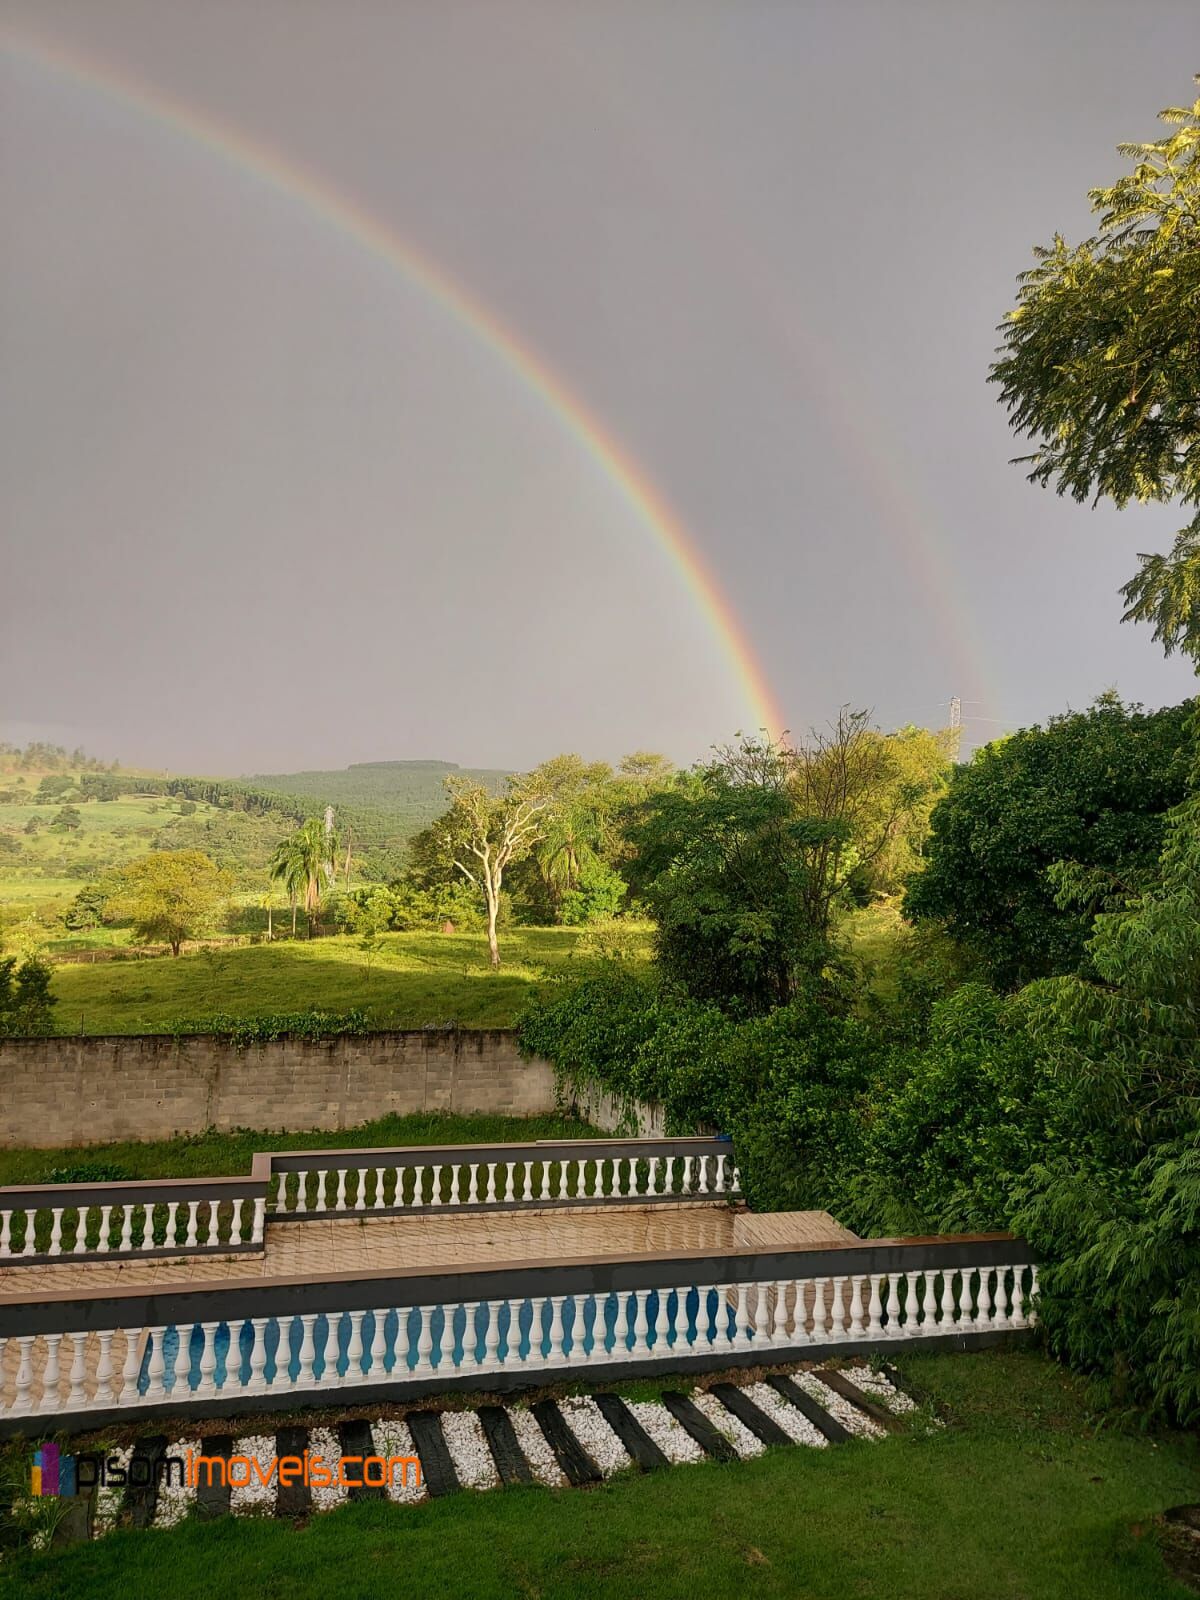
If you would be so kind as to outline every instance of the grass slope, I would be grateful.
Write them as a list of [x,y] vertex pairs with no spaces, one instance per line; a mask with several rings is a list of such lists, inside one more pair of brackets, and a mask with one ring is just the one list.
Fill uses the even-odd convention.
[[570,928],[516,928],[501,936],[501,971],[491,972],[482,934],[385,934],[381,952],[369,965],[358,940],[350,936],[280,942],[145,960],[58,966],[53,977],[59,1031],[72,1034],[165,1032],[219,1013],[248,1017],[318,1008],[332,1011],[365,1010],[375,1026],[408,1028],[454,1023],[475,1027],[509,1026],[534,985],[556,971],[569,970],[581,930]]
[[1169,1578],[1151,1528],[1154,1514],[1195,1494],[1200,1457],[1195,1439],[1132,1436],[1093,1427],[1074,1380],[1034,1352],[911,1357],[904,1374],[950,1404],[955,1424],[926,1437],[897,1437],[823,1450],[777,1449],[754,1461],[687,1467],[612,1480],[595,1491],[524,1489],[458,1495],[416,1507],[364,1502],[313,1518],[305,1528],[265,1519],[186,1524],[164,1532],[117,1531],[96,1544],[17,1559],[0,1572],[0,1593],[28,1600],[75,1600],[170,1592],[202,1600],[252,1594],[270,1599],[429,1595],[584,1600],[603,1595],[672,1600],[735,1596],[918,1600],[1183,1600],[1189,1592]]
[[160,1141],[121,1141],[89,1146],[45,1149],[0,1149],[0,1185],[46,1182],[51,1172],[86,1164],[119,1167],[132,1179],[181,1178],[248,1174],[252,1155],[257,1151],[360,1148],[465,1144],[524,1143],[542,1139],[574,1139],[600,1136],[590,1125],[566,1117],[544,1116],[528,1117],[466,1116],[447,1113],[424,1113],[402,1116],[390,1115],[340,1131],[316,1130],[306,1132],[241,1129],[226,1134],[211,1129],[201,1134]]

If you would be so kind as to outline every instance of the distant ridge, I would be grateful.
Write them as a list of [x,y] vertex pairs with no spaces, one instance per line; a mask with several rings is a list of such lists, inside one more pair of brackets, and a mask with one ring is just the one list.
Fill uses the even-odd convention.
[[436,770],[445,772],[462,770],[457,763],[429,759],[427,760],[403,760],[350,763],[346,770],[351,771],[366,769]]

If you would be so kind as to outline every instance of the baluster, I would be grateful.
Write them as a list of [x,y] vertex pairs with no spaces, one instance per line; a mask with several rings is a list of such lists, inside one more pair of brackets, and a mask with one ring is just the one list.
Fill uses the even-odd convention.
[[63,1208],[56,1207],[52,1209],[52,1225],[49,1243],[49,1256],[58,1256],[62,1254],[61,1242],[62,1234],[62,1228]]
[[[249,1392],[263,1392],[267,1387],[266,1371],[267,1353],[266,1337],[269,1319],[264,1317],[250,1318],[252,1331],[247,1388]],[[279,1321],[279,1342],[276,1353],[276,1382],[288,1382],[287,1368],[290,1354],[289,1345],[290,1318]],[[226,1383],[231,1379],[230,1363],[239,1347],[234,1327],[231,1323],[229,1354],[226,1360]],[[240,1360],[237,1368],[240,1376]]]
[[868,1332],[871,1338],[878,1338],[882,1336],[883,1330],[882,1316],[883,1310],[883,1302],[881,1294],[882,1274],[872,1274],[870,1278],[870,1289],[868,1311]]
[[493,1370],[500,1366],[499,1348],[500,1338],[500,1324],[499,1313],[502,1302],[491,1300],[486,1302],[487,1316],[484,1334],[484,1354],[481,1365],[482,1370]]
[[33,1380],[32,1349],[34,1342],[34,1335],[20,1335],[17,1339],[19,1354],[18,1370],[16,1375],[13,1413],[19,1415],[26,1414],[32,1410],[31,1392]]
[[22,1255],[27,1257],[35,1254],[35,1239],[37,1210],[33,1207],[26,1207],[23,1212],[25,1219],[25,1234]]
[[630,1353],[632,1359],[641,1359],[649,1354],[648,1290],[636,1290],[633,1297],[634,1311],[632,1330],[632,1343]]
[[545,1361],[550,1365],[561,1364],[564,1359],[563,1350],[564,1338],[563,1315],[563,1295],[553,1295],[549,1297],[552,1310],[549,1334],[549,1351]]
[[1024,1313],[1024,1287],[1023,1282],[1024,1268],[1018,1265],[1013,1267],[1011,1325],[1015,1328],[1026,1326],[1026,1319]]
[[505,1336],[505,1346],[504,1365],[508,1366],[519,1363],[523,1359],[521,1353],[520,1312],[525,1300],[521,1298],[511,1298],[506,1302],[508,1311],[508,1323]]
[[316,1356],[315,1331],[316,1314],[302,1314],[300,1318],[302,1329],[302,1335],[298,1360],[298,1370],[293,1386],[299,1388],[310,1388],[315,1386],[316,1382],[314,1371]]
[[363,1381],[362,1357],[364,1352],[362,1333],[362,1326],[365,1313],[364,1309],[350,1312],[350,1336],[347,1349],[347,1367],[342,1381],[347,1384],[359,1383]]
[[1029,1304],[1027,1315],[1028,1320],[1031,1325],[1038,1321],[1036,1308],[1033,1303],[1039,1293],[1038,1267],[1035,1262],[1031,1267],[1030,1273]]
[[435,1370],[431,1357],[433,1346],[432,1322],[435,1306],[417,1306],[418,1325],[417,1352],[417,1362],[413,1374],[414,1378],[430,1376]]
[[[126,1201],[122,1206],[122,1224],[118,1248],[120,1253],[128,1253],[132,1247],[132,1233],[133,1205]],[[193,1206],[198,1206],[198,1202],[193,1202]]]
[[990,1326],[992,1305],[991,1290],[992,1269],[988,1267],[981,1267],[979,1274],[979,1286],[976,1316],[976,1322],[978,1326],[985,1327]]
[[991,1326],[996,1329],[1008,1328],[1009,1324],[1009,1304],[1006,1279],[1007,1268],[999,1264],[995,1269],[995,1290],[993,1299],[994,1313],[991,1319]]
[[375,1308],[372,1312],[372,1337],[369,1349],[366,1376],[370,1380],[381,1381],[386,1375],[386,1311],[382,1308]]
[[11,1238],[13,1212],[10,1208],[0,1211],[0,1258],[7,1258],[11,1256],[10,1242]]
[[449,1197],[449,1205],[456,1206],[460,1205],[460,1185],[461,1169],[459,1164],[455,1162],[451,1169],[451,1183]]
[[234,1245],[242,1244],[244,1198],[239,1196],[234,1198],[230,1223],[229,1244]]
[[[771,1344],[780,1345],[788,1343],[787,1315],[787,1280],[778,1280],[775,1285],[775,1297],[770,1334]],[[800,1286],[795,1284],[795,1304],[798,1309],[801,1305]],[[801,1332],[799,1311],[797,1311],[796,1319],[798,1336]]]
[[45,1334],[46,1355],[43,1367],[40,1404],[39,1409],[43,1411],[58,1409],[59,1401],[58,1391],[59,1379],[59,1349],[63,1335],[59,1332]]
[[124,1350],[121,1383],[120,1404],[124,1406],[136,1404],[140,1397],[138,1393],[140,1329],[126,1328],[124,1332]]
[[657,1195],[657,1177],[660,1158],[652,1155],[648,1161],[648,1172],[646,1192],[647,1198]]
[[735,1163],[733,1168],[730,1183],[730,1193],[736,1194],[740,1192],[741,1188],[741,1174]]
[[99,1352],[96,1370],[96,1385],[95,1398],[98,1403],[102,1398],[115,1405],[119,1398],[119,1382],[112,1359],[112,1344],[115,1330],[106,1329],[100,1331],[98,1336]]
[[532,1187],[532,1178],[533,1164],[531,1160],[527,1159],[523,1161],[523,1185],[521,1198],[523,1202],[529,1203],[533,1200]]
[[886,1323],[884,1330],[885,1335],[891,1337],[899,1336],[901,1332],[900,1319],[901,1308],[900,1289],[900,1273],[893,1272],[888,1275],[888,1290],[885,1309]]
[[851,1288],[850,1315],[850,1324],[849,1333],[852,1338],[861,1335],[864,1331],[864,1321],[863,1292],[864,1280],[860,1274],[852,1274],[850,1278]]
[[657,1292],[657,1304],[654,1328],[654,1341],[653,1348],[655,1356],[664,1357],[668,1352],[671,1323],[668,1306],[670,1290],[665,1288],[659,1288]]
[[163,1346],[166,1327],[151,1330],[149,1337],[150,1357],[147,1370],[148,1384],[145,1397],[146,1403],[153,1403],[164,1398],[164,1381],[165,1363]]
[[180,1386],[178,1370],[181,1356],[184,1364],[184,1376],[183,1387],[187,1386],[190,1376],[190,1350],[192,1327],[191,1323],[184,1326],[176,1324],[177,1336],[175,1346],[170,1358],[166,1365],[166,1376],[170,1378],[169,1389],[173,1398]]
[[606,1295],[602,1293],[592,1292],[588,1295],[593,1309],[592,1334],[592,1345],[587,1357],[590,1362],[601,1362],[607,1360],[605,1308]]
[[355,1209],[360,1211],[366,1208],[366,1191],[367,1171],[365,1167],[357,1169],[358,1185]]
[[[633,1348],[636,1339],[637,1297],[636,1293],[631,1296],[628,1292],[624,1292],[619,1299],[619,1309],[623,1314],[623,1328],[619,1349],[620,1356],[623,1360],[628,1352]],[[619,1348],[615,1344],[614,1352]]]
[[545,1158],[541,1163],[541,1179],[540,1198],[545,1203],[551,1200],[551,1162]]
[[691,1193],[691,1175],[693,1162],[693,1158],[690,1154],[683,1157],[683,1169],[680,1193]]
[[[587,1198],[586,1163],[583,1159],[577,1159],[571,1163],[575,1170],[575,1197],[582,1200]],[[568,1186],[564,1179],[563,1198],[568,1198]]]
[[395,1169],[395,1191],[393,1204],[398,1210],[404,1206],[404,1169],[398,1166]]
[[[815,1281],[814,1288],[813,1325],[811,1337],[814,1342],[824,1340],[826,1332],[827,1316],[825,1300],[826,1280],[821,1278]],[[799,1322],[799,1299],[797,1318]]]
[[255,1199],[255,1203],[252,1238],[251,1242],[255,1244],[263,1244],[265,1230],[266,1200],[265,1196],[260,1196]]
[[87,1399],[86,1390],[86,1352],[87,1334],[82,1330],[77,1330],[71,1334],[73,1345],[73,1356],[70,1374],[70,1388],[68,1398],[68,1406],[73,1409],[84,1405]]
[[[205,1321],[200,1324],[202,1341],[199,1362],[199,1375],[195,1393],[199,1397],[210,1397],[216,1394],[215,1374],[217,1364],[216,1339],[219,1321]],[[235,1348],[234,1330],[230,1328],[231,1349]],[[189,1375],[185,1371],[185,1385]]]
[[663,1185],[661,1191],[662,1195],[670,1195],[674,1193],[675,1167],[675,1156],[668,1155],[663,1158]]
[[424,1203],[424,1190],[425,1176],[428,1168],[418,1165],[412,1169],[413,1177],[413,1195],[411,1203],[413,1207],[422,1207]]
[[317,1173],[316,1197],[313,1210],[319,1213],[327,1210],[326,1201],[327,1182],[329,1174],[327,1168],[320,1168]]
[[708,1171],[709,1155],[700,1155],[698,1162],[698,1173],[699,1193],[707,1195],[710,1191]]
[[[86,1203],[81,1203],[77,1210],[73,1249],[72,1254],[79,1255],[85,1253],[87,1249],[87,1231],[90,1209]],[[5,1252],[0,1246],[0,1256],[4,1256]]]
[[904,1305],[904,1320],[903,1327],[897,1325],[895,1333],[910,1336],[915,1334],[919,1324],[919,1301],[917,1291],[918,1274],[910,1269],[906,1274],[906,1293]]
[[496,1162],[487,1163],[487,1186],[485,1199],[488,1205],[494,1205],[496,1201],[496,1184],[495,1180]]
[[385,1208],[385,1170],[382,1166],[375,1169],[376,1179],[374,1209],[379,1210]]
[[469,1168],[469,1182],[467,1204],[475,1206],[478,1202],[478,1187],[479,1163],[470,1163]]
[[199,1201],[193,1200],[188,1202],[188,1217],[185,1247],[191,1249],[196,1248],[198,1232],[198,1217]]
[[611,1163],[612,1175],[610,1190],[611,1197],[619,1199],[626,1198],[626,1189],[623,1185],[622,1178],[622,1159],[614,1158]]
[[923,1330],[931,1331],[939,1324],[936,1279],[936,1272],[927,1268],[921,1273],[924,1289],[921,1324]]
[[593,1164],[593,1181],[592,1198],[599,1199],[605,1196],[604,1184],[604,1161],[597,1156]]
[[439,1163],[432,1166],[431,1183],[431,1205],[438,1206],[442,1205],[441,1188],[441,1177],[442,1167]]
[[975,1319],[973,1308],[972,1283],[974,1269],[968,1265],[959,1269],[959,1298],[958,1321],[960,1328],[967,1328],[974,1325]]
[[719,1193],[725,1192],[725,1168],[728,1157],[722,1152],[716,1158],[716,1169],[714,1185],[714,1192]]
[[284,1212],[288,1209],[286,1188],[287,1176],[286,1171],[279,1171],[278,1178],[275,1209],[280,1212]]
[[846,1317],[845,1286],[848,1280],[846,1276],[833,1276],[831,1281],[830,1338],[840,1340],[846,1336]]
[[96,1249],[98,1253],[108,1253],[110,1249],[110,1238],[112,1205],[102,1205],[101,1210],[101,1215]]
[[307,1170],[298,1170],[296,1174],[297,1183],[296,1200],[294,1210],[296,1214],[306,1213],[308,1209],[307,1202],[307,1182],[309,1174]]
[[753,1343],[754,1331],[751,1325],[749,1309],[749,1285],[745,1282],[739,1282],[736,1287],[733,1330],[729,1340],[733,1347],[748,1347]]
[[[480,1301],[464,1302],[464,1319],[462,1341],[461,1359],[458,1364],[461,1369],[479,1369],[482,1363],[479,1354],[479,1342],[478,1316]],[[486,1328],[484,1341],[486,1358]]]
[[505,1163],[505,1177],[504,1202],[507,1206],[513,1204],[515,1200],[515,1163],[510,1161]]

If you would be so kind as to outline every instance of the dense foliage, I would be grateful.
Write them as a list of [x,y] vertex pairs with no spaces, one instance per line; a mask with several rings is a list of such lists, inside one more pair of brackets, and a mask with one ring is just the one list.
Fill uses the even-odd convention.
[[0,1035],[9,1036],[45,1035],[53,1032],[53,1010],[57,1000],[50,992],[51,969],[45,963],[32,958],[19,962],[17,956],[0,957]]
[[1003,988],[1039,977],[1088,970],[1086,947],[1094,914],[1127,898],[1154,879],[1166,812],[1185,796],[1189,758],[1186,727],[1193,703],[1148,713],[1107,696],[1086,712],[1056,718],[978,750],[971,762],[956,769],[948,791],[933,810],[922,870],[912,881],[904,901],[907,915],[938,924],[979,961],[982,973]]
[[1195,379],[1200,365],[1200,247],[1200,105],[1199,101],[1160,113],[1174,131],[1161,141],[1120,147],[1135,167],[1113,185],[1092,190],[1090,199],[1100,217],[1098,234],[1073,247],[1060,236],[1037,252],[1037,265],[1021,276],[1018,303],[1003,326],[1004,347],[992,371],[1015,428],[1034,439],[1030,478],[1087,503],[1106,496],[1115,502],[1176,500],[1194,513],[1169,554],[1142,555],[1140,572],[1125,586],[1126,618],[1149,621],[1168,652],[1179,647],[1200,662],[1200,416]]

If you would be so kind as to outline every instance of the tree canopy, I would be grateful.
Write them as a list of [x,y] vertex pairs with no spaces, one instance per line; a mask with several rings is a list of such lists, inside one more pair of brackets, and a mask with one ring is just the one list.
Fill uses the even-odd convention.
[[232,879],[209,858],[197,851],[157,851],[133,861],[116,876],[114,892],[108,902],[109,912],[128,919],[139,938],[166,942],[178,957],[183,941],[205,930],[217,916],[233,887]]
[[[1093,914],[1123,902],[1153,878],[1162,844],[1165,813],[1185,796],[1189,762],[1187,729],[1192,703],[1147,714],[1109,696],[1085,712],[1057,718],[980,749],[970,763],[957,769],[946,794],[933,810],[924,867],[908,888],[904,909],[914,920],[938,923],[980,962],[989,979],[1005,988],[1039,977],[1084,970]],[[1060,863],[1071,865],[1070,883],[1050,870]]]
[[1135,501],[1179,502],[1195,512],[1168,554],[1142,554],[1140,571],[1124,586],[1126,618],[1150,622],[1168,654],[1179,647],[1200,665],[1200,458],[1200,105],[1199,99],[1189,108],[1170,108],[1159,115],[1175,131],[1158,142],[1119,146],[1134,168],[1110,186],[1089,193],[1100,222],[1095,235],[1073,246],[1060,236],[1035,251],[1037,264],[1019,277],[1018,303],[1002,325],[1003,345],[991,372],[1014,428],[1034,440],[1030,479],[1083,502],[1107,497],[1120,507]]

